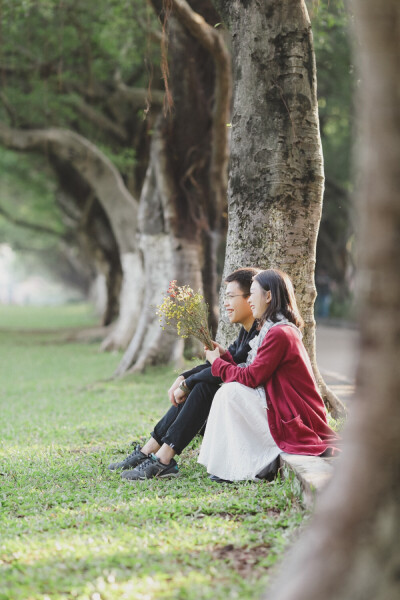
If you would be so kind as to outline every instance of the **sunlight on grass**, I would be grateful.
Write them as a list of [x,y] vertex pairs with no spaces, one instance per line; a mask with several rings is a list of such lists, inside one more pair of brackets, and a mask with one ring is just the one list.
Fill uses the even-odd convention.
[[[168,366],[118,381],[104,381],[114,370],[121,356],[99,353],[97,344],[53,344],[53,334],[9,331],[0,333],[2,352],[2,388],[0,394],[3,442],[0,452],[0,600],[33,600],[196,599],[258,598],[273,566],[305,518],[291,482],[219,484],[211,482],[197,460],[200,439],[195,439],[178,460],[182,476],[174,481],[157,480],[129,483],[122,481],[119,473],[108,471],[107,465],[130,451],[132,439],[146,439],[154,424],[169,406],[166,391],[175,376]],[[65,315],[58,313],[58,326],[73,321],[68,306]],[[32,313],[30,307],[23,323],[32,330]]]
[[6,305],[0,304],[0,329],[53,329],[81,327],[87,327],[99,325],[99,320],[94,313],[93,308],[90,304],[80,303],[57,306],[28,306]]

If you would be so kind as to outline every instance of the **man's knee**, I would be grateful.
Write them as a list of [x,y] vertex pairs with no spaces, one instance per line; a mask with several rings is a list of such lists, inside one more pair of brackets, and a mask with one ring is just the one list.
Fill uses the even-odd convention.
[[191,391],[186,402],[191,402],[195,403],[197,401],[202,401],[209,400],[211,402],[219,388],[219,385],[205,382],[198,382]]

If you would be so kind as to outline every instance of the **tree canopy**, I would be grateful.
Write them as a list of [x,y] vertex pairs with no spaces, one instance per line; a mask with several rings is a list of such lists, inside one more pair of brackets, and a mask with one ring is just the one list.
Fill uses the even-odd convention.
[[[167,72],[161,70],[160,41],[163,35],[158,18],[164,19],[163,2],[153,2],[153,7],[143,0],[104,0],[83,2],[47,0],[18,3],[6,0],[2,4],[0,69],[2,81],[0,97],[0,121],[17,131],[57,128],[78,134],[112,161],[135,205],[139,205],[139,222],[132,221],[132,237],[153,228],[166,205],[146,183],[145,176],[150,162],[150,149],[163,100],[163,77]],[[198,53],[183,49],[180,54],[171,47],[168,55],[174,106],[163,126],[164,152],[168,152],[167,170],[177,181],[168,191],[174,198],[177,221],[179,225],[177,248],[194,223],[205,245],[200,254],[199,265],[215,259],[216,248],[223,248],[224,223],[224,208],[219,201],[218,211],[212,210],[213,198],[209,197],[224,169],[214,170],[214,181],[208,183],[200,181],[216,151],[207,149],[217,138],[210,128],[214,100],[212,60]],[[351,123],[351,67],[346,31],[348,19],[342,2],[309,2],[312,19],[318,71],[318,91],[321,131],[325,158],[326,192],[316,260],[345,289],[349,282],[349,269],[352,234],[348,196]],[[108,212],[104,216],[98,195],[75,173],[73,186],[67,159],[75,150],[64,151],[62,160],[54,157],[49,144],[48,161],[54,171],[42,167],[50,188],[63,199],[55,201],[46,194],[41,195],[42,210],[25,196],[33,222],[41,222],[45,203],[49,212],[58,211],[63,236],[68,235],[72,245],[82,246],[82,235],[77,236],[78,224],[87,223],[87,210],[90,206],[101,222],[102,239],[97,235],[98,227],[85,232],[85,254],[89,239],[97,238],[87,257],[89,263],[96,257],[97,265],[93,272],[100,269],[104,273],[119,272],[116,282],[122,277],[123,261],[115,257],[118,238]],[[210,0],[198,0],[190,5],[220,30],[224,27]],[[203,285],[212,304],[218,282],[215,276],[205,278],[205,268],[200,266],[203,271]],[[3,185],[4,211],[13,205],[11,188]],[[165,32],[176,43],[179,38],[172,18],[168,17],[169,34]],[[15,218],[2,226],[9,232],[19,224]],[[21,185],[29,186],[29,169],[21,179]],[[168,222],[172,213],[169,208],[159,223]],[[6,236],[11,243],[16,238],[21,234],[16,232]],[[158,218],[143,225],[152,211]],[[117,301],[109,313],[116,315],[119,309]],[[141,197],[151,189],[153,200]],[[57,174],[57,184],[51,182],[51,172]],[[66,213],[72,211],[76,215],[72,222]],[[54,244],[50,240],[39,244]],[[99,251],[102,257],[99,268]]]

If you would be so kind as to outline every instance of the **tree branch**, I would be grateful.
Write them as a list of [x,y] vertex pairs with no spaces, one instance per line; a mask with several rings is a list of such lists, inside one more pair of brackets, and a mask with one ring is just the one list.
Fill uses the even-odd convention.
[[226,202],[228,162],[229,156],[228,129],[232,91],[231,57],[221,33],[206,22],[202,16],[194,11],[185,0],[171,0],[172,8],[181,23],[213,57],[216,69],[215,80],[215,99],[213,115],[213,140],[210,170],[211,188],[215,193],[215,210],[214,214],[218,217],[221,213]]
[[6,220],[19,227],[25,228],[29,230],[59,238],[63,238],[63,234],[51,228],[37,224],[31,223],[22,219],[15,218],[9,213],[4,208],[0,207],[0,213]]
[[[145,106],[150,92],[146,88],[137,88],[128,86],[122,82],[118,82],[116,91],[110,99],[112,103],[118,96],[129,103],[135,110]],[[152,90],[150,93],[151,97],[151,104],[160,108],[163,104],[164,98],[164,91],[160,90]]]
[[109,133],[119,141],[125,143],[129,140],[126,132],[123,127],[115,123],[110,119],[101,113],[101,112],[85,102],[82,98],[75,97],[71,102],[81,115],[85,117],[95,125],[107,133]]
[[121,253],[137,251],[137,241],[131,230],[136,230],[137,203],[126,187],[119,172],[111,162],[98,147],[82,136],[69,130],[54,128],[38,130],[27,130],[11,129],[5,124],[0,122],[0,142],[7,147],[20,151],[39,151],[53,154],[59,158],[68,162],[73,168],[77,170],[91,188],[107,214]]

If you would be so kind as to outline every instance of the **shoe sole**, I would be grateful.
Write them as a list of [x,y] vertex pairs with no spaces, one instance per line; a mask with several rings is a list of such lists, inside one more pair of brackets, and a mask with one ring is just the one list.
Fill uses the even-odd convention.
[[145,459],[143,459],[143,460],[134,465],[115,466],[115,467],[108,466],[108,470],[113,471],[128,470],[132,470],[134,469],[142,463],[140,462],[144,462]]
[[127,478],[123,478],[124,480],[129,482],[140,481],[148,481],[152,479],[157,479],[172,478],[176,478],[180,476],[180,473],[172,473],[164,475],[147,478],[148,477],[138,477],[137,479]]
[[138,466],[138,465],[139,464],[131,466],[133,465],[118,467],[114,467],[112,468],[108,467],[108,470],[113,471],[117,471],[132,470]]

